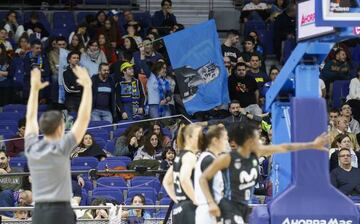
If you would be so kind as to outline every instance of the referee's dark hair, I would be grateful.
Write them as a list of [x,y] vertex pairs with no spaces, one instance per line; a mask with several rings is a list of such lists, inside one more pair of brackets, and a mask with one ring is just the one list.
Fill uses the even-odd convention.
[[255,137],[255,130],[257,130],[257,126],[250,123],[246,124],[237,123],[233,123],[230,128],[229,135],[229,139],[230,143],[231,141],[235,142],[238,146],[243,146],[247,140],[251,139],[251,138]]
[[43,113],[40,118],[39,123],[39,127],[41,132],[45,135],[50,135],[54,134],[63,121],[63,116],[61,112],[59,111],[51,110],[53,111],[48,111]]

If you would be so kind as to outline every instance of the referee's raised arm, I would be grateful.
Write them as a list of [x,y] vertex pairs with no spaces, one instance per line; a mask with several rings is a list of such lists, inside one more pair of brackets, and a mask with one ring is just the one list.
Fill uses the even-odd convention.
[[31,72],[31,85],[29,97],[27,105],[26,118],[25,137],[30,134],[33,134],[38,135],[39,133],[39,127],[37,119],[38,107],[38,103],[39,91],[49,85],[49,83],[47,82],[41,82],[41,72],[38,68],[34,68]]
[[92,82],[90,77],[86,69],[82,67],[78,66],[72,69],[74,73],[77,77],[77,83],[83,87],[83,91],[81,100],[78,112],[76,121],[74,123],[73,127],[71,128],[71,132],[74,136],[77,143],[78,144],[80,143],[83,137],[86,132],[89,122],[91,118],[92,102]]

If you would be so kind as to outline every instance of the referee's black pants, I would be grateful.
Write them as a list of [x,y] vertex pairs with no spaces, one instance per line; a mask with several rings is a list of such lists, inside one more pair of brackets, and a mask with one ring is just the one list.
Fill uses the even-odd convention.
[[70,204],[70,202],[37,202],[39,203],[35,203],[34,213],[32,219],[32,223],[35,224],[75,224],[76,222],[76,216]]

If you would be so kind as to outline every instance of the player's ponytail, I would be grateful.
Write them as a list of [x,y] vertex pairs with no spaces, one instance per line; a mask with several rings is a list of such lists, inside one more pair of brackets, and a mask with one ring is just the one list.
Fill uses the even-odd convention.
[[185,140],[184,133],[186,128],[185,124],[181,124],[178,130],[178,133],[176,141],[178,151],[179,150],[181,150],[185,148]]

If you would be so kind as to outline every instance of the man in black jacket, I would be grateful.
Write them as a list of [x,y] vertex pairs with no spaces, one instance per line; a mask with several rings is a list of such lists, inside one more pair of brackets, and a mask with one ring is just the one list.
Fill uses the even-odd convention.
[[67,59],[69,65],[63,74],[64,83],[65,95],[65,106],[69,112],[77,112],[80,104],[82,92],[82,87],[76,82],[77,78],[74,73],[73,70],[74,67],[79,64],[80,58],[81,53],[79,52],[73,51],[68,54]]
[[91,121],[106,121],[113,122],[113,118],[116,114],[115,85],[113,79],[109,76],[110,70],[110,66],[106,63],[101,63],[99,66],[99,71],[98,75],[94,75],[92,78],[93,103],[93,108],[91,116]]

